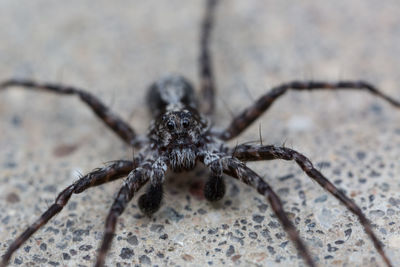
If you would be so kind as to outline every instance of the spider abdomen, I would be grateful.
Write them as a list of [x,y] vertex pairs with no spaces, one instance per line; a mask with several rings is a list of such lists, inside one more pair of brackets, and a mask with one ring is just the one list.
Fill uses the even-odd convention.
[[149,105],[151,113],[155,116],[159,115],[165,111],[168,105],[174,105],[181,104],[193,108],[197,108],[194,89],[190,82],[183,77],[179,75],[171,75],[160,79],[154,83],[150,86],[149,91],[147,95],[147,101]]

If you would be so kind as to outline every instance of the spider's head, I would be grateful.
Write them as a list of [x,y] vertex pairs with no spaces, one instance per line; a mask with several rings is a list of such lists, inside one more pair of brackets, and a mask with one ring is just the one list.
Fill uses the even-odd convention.
[[194,109],[187,107],[171,106],[162,114],[157,117],[153,122],[150,128],[150,132],[149,136],[151,141],[155,144],[157,148],[164,152],[169,159],[170,165],[174,171],[189,170],[195,166],[197,148],[202,142],[202,136],[207,129],[207,121]]
[[150,127],[150,138],[160,147],[169,150],[177,148],[183,148],[190,147],[194,145],[197,145],[201,138],[202,134],[205,130],[207,123],[205,119],[201,117],[199,113],[195,110],[187,107],[183,108],[175,107],[170,109],[168,108],[166,112],[157,117]]

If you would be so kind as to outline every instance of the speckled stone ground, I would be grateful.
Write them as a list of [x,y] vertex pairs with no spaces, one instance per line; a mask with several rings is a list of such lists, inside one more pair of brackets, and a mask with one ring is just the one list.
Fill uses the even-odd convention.
[[[197,60],[199,23],[203,10],[203,1],[55,1],[1,0],[0,5],[0,80],[11,77],[25,77],[48,81],[57,81],[85,88],[100,97],[143,134],[150,120],[144,100],[146,87],[158,77],[173,72],[182,73],[197,84]],[[346,1],[232,1],[222,1],[218,9],[217,25],[212,44],[218,87],[218,109],[215,117],[217,125],[226,125],[233,116],[272,86],[292,79],[365,79],[377,85],[387,93],[399,99],[400,69],[400,3],[396,0],[380,1],[368,0]],[[400,111],[364,93],[291,93],[275,104],[272,109],[232,144],[258,139],[260,124],[264,143],[283,144],[303,152],[312,159],[322,172],[356,201],[371,221],[389,256],[395,265],[400,265]],[[207,266],[233,265],[242,266],[304,266],[266,201],[253,190],[229,178],[226,198],[217,204],[206,203],[201,195],[201,185],[207,171],[200,168],[194,172],[171,176],[166,184],[164,206],[151,218],[142,217],[134,200],[119,220],[115,239],[107,260],[108,266]],[[132,152],[97,120],[88,109],[73,97],[63,97],[14,89],[0,94],[0,254],[4,253],[10,242],[51,204],[57,193],[76,179],[79,175],[114,159],[129,159]],[[382,266],[382,262],[354,216],[301,172],[295,164],[284,162],[248,164],[261,174],[281,196],[287,211],[320,266]],[[103,231],[104,219],[121,182],[117,181],[72,197],[64,210],[18,250],[10,263],[15,266],[92,266]]]

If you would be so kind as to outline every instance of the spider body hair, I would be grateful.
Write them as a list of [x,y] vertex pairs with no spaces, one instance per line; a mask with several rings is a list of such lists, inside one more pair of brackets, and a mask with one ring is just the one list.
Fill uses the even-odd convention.
[[[161,164],[165,165],[165,170],[168,168],[175,172],[189,171],[195,168],[200,155],[209,154],[213,146],[215,146],[215,140],[209,132],[210,121],[198,112],[195,92],[192,86],[183,76],[175,75],[170,75],[160,79],[149,87],[147,99],[150,111],[154,117],[150,125],[148,135],[149,137],[147,146],[152,150],[152,159]],[[139,199],[138,204],[142,212],[149,216],[159,209],[162,201],[162,185],[164,181],[164,176],[152,173],[151,178],[150,185],[147,190]],[[204,190],[205,198],[211,201],[216,201],[221,199],[225,193],[225,185],[220,174],[218,177],[211,176],[205,185]],[[144,148],[143,155],[149,150]]]
[[208,139],[209,121],[197,111],[197,104],[194,90],[188,81],[181,76],[173,75],[160,79],[149,88],[148,99],[149,105],[154,110],[151,110],[154,118],[150,125],[148,136],[149,136],[150,147],[155,150],[160,152],[156,154],[167,159],[167,163],[174,172],[189,171],[193,169],[196,165],[197,157],[199,152],[204,150]]

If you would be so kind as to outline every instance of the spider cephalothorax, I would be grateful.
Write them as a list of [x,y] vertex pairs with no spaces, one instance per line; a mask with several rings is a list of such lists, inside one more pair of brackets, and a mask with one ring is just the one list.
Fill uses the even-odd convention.
[[243,144],[230,148],[224,142],[232,139],[241,133],[279,98],[289,90],[361,90],[371,93],[398,108],[400,103],[381,92],[373,86],[363,81],[320,82],[316,81],[294,81],[277,86],[262,96],[252,105],[236,116],[224,131],[216,131],[210,128],[210,124],[203,114],[209,115],[214,111],[215,89],[209,47],[210,32],[213,24],[213,12],[217,0],[207,0],[207,9],[201,30],[200,77],[200,98],[197,104],[194,90],[191,84],[181,76],[175,75],[161,79],[150,87],[147,99],[153,118],[146,137],[139,136],[126,122],[110,110],[95,96],[81,89],[57,84],[40,83],[30,80],[7,80],[0,84],[0,90],[13,86],[20,86],[34,90],[44,90],[60,94],[76,95],[93,110],[96,115],[128,145],[138,152],[132,160],[117,160],[105,167],[93,170],[62,191],[47,211],[11,243],[0,264],[3,267],[8,263],[13,253],[39,229],[64,208],[72,195],[80,193],[91,187],[97,186],[124,177],[126,177],[113,203],[106,219],[104,237],[97,257],[96,266],[103,266],[107,252],[114,236],[117,220],[137,192],[148,183],[149,185],[138,201],[140,209],[149,216],[158,210],[161,204],[163,193],[163,185],[168,169],[177,172],[193,169],[198,161],[208,167],[210,174],[204,186],[204,195],[207,200],[214,201],[221,199],[225,194],[224,174],[237,179],[252,187],[268,201],[272,209],[308,266],[316,266],[313,258],[286,214],[279,197],[266,181],[244,164],[249,161],[272,160],[280,159],[293,161],[311,178],[348,208],[358,219],[387,266],[391,266],[391,262],[384,252],[383,247],[363,212],[356,204],[325,177],[320,171],[316,169],[308,158],[293,149],[268,145],[257,145]]
[[195,167],[197,154],[200,147],[204,145],[206,132],[208,131],[208,122],[204,117],[200,115],[196,108],[195,94],[190,84],[182,76],[170,76],[162,79],[150,87],[148,101],[149,99],[149,106],[155,108],[152,111],[155,117],[151,124],[149,131],[149,136],[151,147],[161,152],[168,160],[171,169],[177,172],[184,170],[190,170]]

